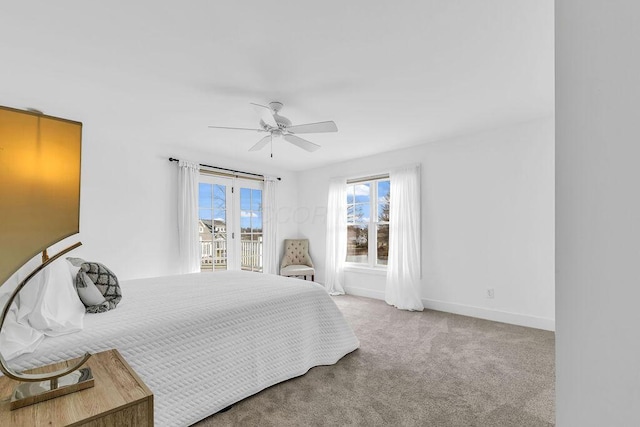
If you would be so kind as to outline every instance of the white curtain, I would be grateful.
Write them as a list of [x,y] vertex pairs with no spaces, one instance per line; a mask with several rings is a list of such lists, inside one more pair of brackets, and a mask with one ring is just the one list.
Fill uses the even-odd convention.
[[401,309],[416,311],[422,311],[424,307],[420,297],[420,271],[421,253],[420,238],[421,234],[420,185],[420,165],[413,165],[390,171],[390,203],[389,248],[385,297],[387,303]]
[[179,161],[178,184],[178,222],[179,244],[180,267],[181,273],[192,273],[200,271],[200,248],[198,222],[198,205],[199,171],[200,168],[198,164],[181,160]]
[[334,178],[330,182],[327,206],[326,251],[325,286],[326,290],[332,295],[340,295],[345,293],[343,288],[344,278],[344,267],[347,249],[347,226],[346,221],[347,211],[346,178]]
[[272,274],[278,274],[278,259],[276,235],[277,235],[277,220],[276,215],[277,209],[276,194],[277,180],[273,177],[265,176],[263,196],[263,223],[264,227],[263,232],[263,273]]

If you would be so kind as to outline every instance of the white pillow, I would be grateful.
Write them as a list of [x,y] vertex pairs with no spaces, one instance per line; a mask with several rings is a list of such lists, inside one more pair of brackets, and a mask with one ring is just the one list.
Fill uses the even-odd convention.
[[18,285],[18,281],[17,277],[19,272],[15,272],[13,275],[8,278],[6,282],[0,286],[0,298],[13,292],[17,286]]
[[[31,327],[27,322],[23,323],[17,322],[17,315],[18,309],[14,299],[14,303],[8,313],[0,333],[0,352],[4,358],[8,361],[23,354],[33,352],[44,338],[44,334]],[[10,296],[6,293],[0,296],[0,307],[4,307]]]
[[80,269],[80,266],[75,266],[69,261],[69,257],[65,260],[67,261],[71,276],[72,283],[73,283],[75,287],[75,283],[76,277]]
[[[32,271],[38,266],[41,255],[38,255],[30,260],[11,276],[0,287],[0,299],[4,296],[10,294],[16,289],[20,282],[26,278],[28,274]],[[5,305],[0,306],[0,310]]]
[[49,336],[57,336],[82,330],[85,308],[80,299],[71,280],[68,264],[65,260],[58,259],[52,263],[43,271],[39,272],[22,290],[19,295],[17,320],[22,323],[25,318],[33,328]]
[[[6,317],[0,333],[0,352],[7,361],[20,355],[34,351],[44,338],[44,334],[32,328],[26,319],[22,322],[18,322],[18,306],[19,296],[14,301]],[[12,275],[0,288],[0,309],[1,311],[9,298],[11,293],[16,289],[20,281],[24,279],[38,264],[39,256],[30,261],[17,272]]]
[[[28,316],[30,309],[28,306],[28,302],[35,299],[38,292],[39,285],[35,284],[40,280],[38,276],[42,276],[42,272],[41,272],[30,280],[18,295],[16,299],[18,311],[16,313],[17,321],[24,324],[28,324]],[[21,282],[33,271],[41,264],[41,255],[37,255],[27,262],[16,274],[16,280],[18,284]],[[20,309],[21,304],[19,303],[23,300],[26,300],[24,309]]]

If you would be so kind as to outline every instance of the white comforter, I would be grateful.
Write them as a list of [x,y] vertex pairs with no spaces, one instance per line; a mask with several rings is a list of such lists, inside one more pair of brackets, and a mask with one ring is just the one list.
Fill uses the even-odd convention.
[[357,338],[330,297],[320,285],[302,280],[249,272],[227,271],[125,281],[121,283],[123,299],[116,309],[105,313],[85,315],[83,331],[59,337],[47,337],[34,353],[23,355],[8,362],[17,369],[25,369],[80,356],[86,351],[95,353],[116,347],[153,392],[155,401],[155,423],[160,426],[189,425],[271,385],[304,374],[313,366],[335,364],[341,357],[359,347]]

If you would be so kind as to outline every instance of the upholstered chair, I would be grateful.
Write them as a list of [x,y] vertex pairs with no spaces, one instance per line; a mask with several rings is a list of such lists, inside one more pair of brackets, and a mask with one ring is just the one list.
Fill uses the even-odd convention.
[[313,263],[309,254],[309,243],[308,239],[285,239],[285,246],[284,255],[282,259],[280,270],[280,275],[285,276],[304,276],[305,280],[310,275],[313,282],[315,279],[315,272]]

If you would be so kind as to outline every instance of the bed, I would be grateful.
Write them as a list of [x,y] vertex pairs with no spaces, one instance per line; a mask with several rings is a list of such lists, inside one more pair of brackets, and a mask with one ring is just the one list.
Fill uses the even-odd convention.
[[359,342],[330,296],[317,283],[278,276],[239,271],[225,271],[125,281],[121,283],[123,298],[116,309],[103,313],[85,315],[83,331],[61,336],[45,338],[34,352],[9,360],[10,365],[18,369],[27,369],[80,356],[86,351],[95,353],[116,347],[155,395],[155,424],[159,426],[182,426],[194,423],[270,386],[305,373],[314,366],[333,364],[359,346]]

